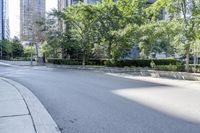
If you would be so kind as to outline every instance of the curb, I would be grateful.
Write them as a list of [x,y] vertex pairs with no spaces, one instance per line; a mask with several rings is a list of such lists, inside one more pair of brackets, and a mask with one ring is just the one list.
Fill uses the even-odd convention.
[[183,80],[187,80],[200,81],[200,75],[196,73],[179,72],[165,71],[161,71],[149,70],[149,72],[151,75],[151,77],[158,78],[165,78],[172,79]]
[[10,67],[14,66],[13,65],[1,62],[0,61],[0,66]]
[[112,72],[116,73],[125,72],[148,72],[148,68],[132,67],[115,67],[99,66],[89,66],[85,65],[87,66],[77,65],[57,65],[46,63],[46,67],[51,68],[69,69],[70,70],[86,70],[91,71],[106,72]]
[[45,108],[38,99],[29,89],[18,83],[10,79],[0,77],[1,79],[15,87],[19,92],[25,101],[26,104],[32,118],[34,127],[36,131],[36,133],[61,133],[57,125]]
[[[10,61],[4,60],[0,60],[0,62],[8,64],[12,66],[31,66],[31,62],[29,61]],[[33,66],[38,66],[38,63],[35,61],[33,61]]]
[[181,72],[165,71],[160,71],[152,70],[147,68],[133,67],[126,67],[122,68],[116,67],[104,67],[90,66],[72,65],[62,65],[46,64],[46,67],[51,68],[69,69],[70,70],[81,70],[94,71],[101,72],[118,73],[128,73],[135,76],[148,76],[156,78],[165,78],[172,79],[185,80],[189,80],[200,81],[200,74],[194,73]]

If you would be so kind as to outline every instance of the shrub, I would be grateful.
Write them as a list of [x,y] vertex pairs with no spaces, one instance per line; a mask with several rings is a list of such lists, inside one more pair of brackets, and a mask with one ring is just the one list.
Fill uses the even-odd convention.
[[86,60],[86,65],[94,65],[101,66],[105,65],[105,60],[95,59],[91,59],[87,61]]
[[191,72],[195,72],[200,73],[200,64],[196,65],[196,66],[192,64],[189,66],[189,71]]
[[74,60],[60,59],[48,59],[48,63],[56,64],[61,65],[81,65],[82,63],[82,62],[78,60]]
[[[32,59],[30,57],[18,57],[10,59],[10,61],[29,61]],[[34,58],[31,60],[35,61],[35,58]]]
[[131,67],[129,66],[144,67],[151,67],[151,64],[152,60],[155,64],[156,65],[171,65],[169,64],[176,65],[181,65],[181,61],[176,59],[134,59],[130,60],[125,60],[115,61],[114,64],[111,65],[121,67],[127,66]]
[[[118,61],[102,59],[91,59],[86,61],[86,65],[93,65],[104,66],[121,67],[129,67],[133,66],[138,67],[151,67],[151,62],[154,62],[156,66],[161,65],[176,65],[180,66],[181,65],[181,61],[180,60],[172,59],[140,59],[124,60],[118,60]],[[82,63],[82,61],[80,60],[75,60],[59,59],[48,59],[48,62],[53,64],[57,64],[72,65],[81,65]]]
[[168,71],[184,71],[185,70],[185,66],[183,65],[175,65],[169,64],[171,65],[158,65],[154,68],[155,70]]

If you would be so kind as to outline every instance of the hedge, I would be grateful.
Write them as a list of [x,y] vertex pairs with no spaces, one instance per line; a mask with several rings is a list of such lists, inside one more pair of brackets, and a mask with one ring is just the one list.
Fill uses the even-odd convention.
[[[32,59],[29,57],[18,57],[14,58],[8,60],[10,61],[30,61]],[[35,58],[32,58],[33,61],[35,61]]]
[[200,73],[200,64],[199,64],[195,66],[192,64],[190,64],[189,69],[190,72],[195,72]]
[[181,72],[185,71],[185,66],[183,65],[173,65],[169,64],[171,65],[158,65],[154,68],[155,70],[168,71],[180,71],[178,72],[182,71]]
[[181,61],[176,59],[133,59],[131,60],[126,60],[116,61],[114,64],[114,66],[122,67],[125,66],[129,66],[144,67],[151,67],[151,65],[150,65],[152,61],[156,64],[154,65],[171,65],[169,64],[174,65],[181,64]]
[[[94,65],[105,66],[122,67],[128,66],[129,67],[133,66],[138,67],[150,67],[150,65],[152,61],[157,65],[181,65],[181,61],[176,59],[140,59],[124,60],[113,61],[102,59],[91,59],[86,61],[86,65]],[[48,59],[48,63],[56,64],[69,65],[81,65],[82,63],[82,61],[80,60],[75,60],[59,59]]]
[[59,59],[48,59],[48,63],[56,64],[61,65],[81,65],[82,64],[81,61],[77,60],[73,60]]

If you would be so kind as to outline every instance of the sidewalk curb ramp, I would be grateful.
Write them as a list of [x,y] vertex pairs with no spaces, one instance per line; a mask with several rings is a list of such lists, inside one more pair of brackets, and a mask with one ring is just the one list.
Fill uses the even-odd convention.
[[38,99],[29,89],[18,83],[10,79],[0,77],[0,79],[1,79],[6,82],[10,84],[16,88],[19,92],[23,98],[26,104],[32,118],[34,127],[36,131],[36,133],[61,133],[57,125],[45,108]]

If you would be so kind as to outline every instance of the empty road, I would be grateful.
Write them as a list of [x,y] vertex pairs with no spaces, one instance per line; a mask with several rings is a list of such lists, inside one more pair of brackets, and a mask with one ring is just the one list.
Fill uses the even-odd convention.
[[162,79],[143,78],[137,77],[131,79],[118,77],[103,73],[87,71],[56,69],[41,67],[16,67],[0,65],[0,76],[6,77],[14,80],[22,84],[31,90],[35,94],[51,115],[60,128],[63,133],[200,133],[200,84],[192,81],[181,81]]

